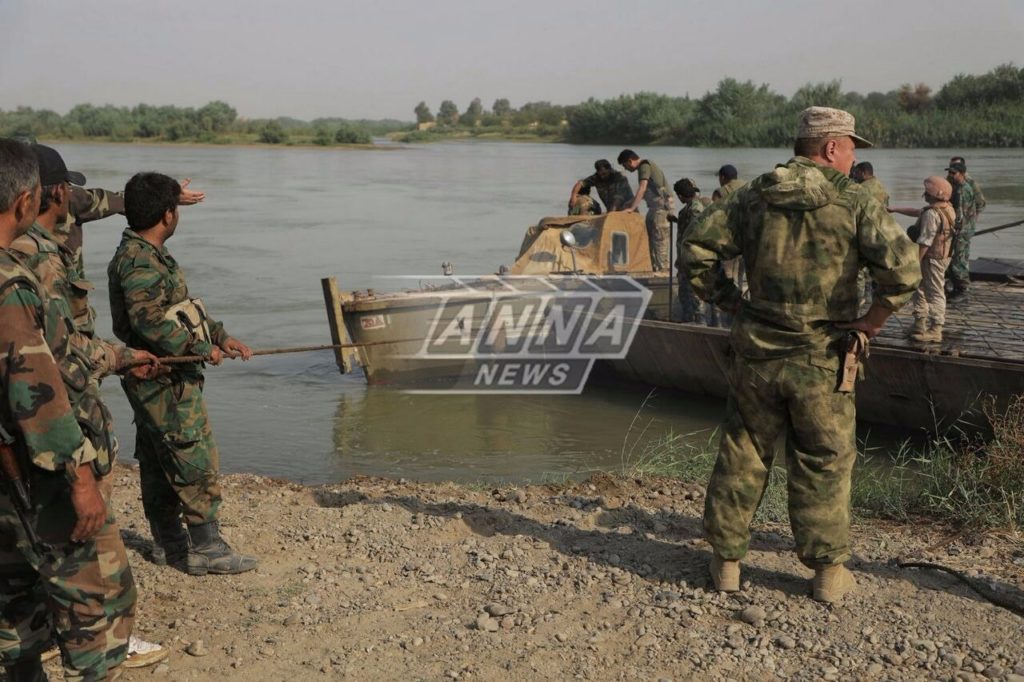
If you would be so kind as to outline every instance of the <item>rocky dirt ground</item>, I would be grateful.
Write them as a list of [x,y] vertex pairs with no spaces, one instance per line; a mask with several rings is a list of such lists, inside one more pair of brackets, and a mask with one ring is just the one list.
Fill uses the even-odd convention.
[[765,679],[842,680],[1024,680],[1024,618],[986,601],[947,573],[895,567],[896,557],[926,558],[962,570],[1001,595],[1024,604],[1024,548],[1017,537],[964,535],[928,525],[860,524],[855,528],[857,592],[836,608],[809,599],[808,571],[795,560],[787,527],[760,524],[744,570],[744,591],[727,597],[707,590],[708,547],[700,538],[702,486],[667,480],[621,480],[603,476],[567,485],[493,489],[364,478],[314,489],[248,475],[225,476],[224,533],[235,546],[261,556],[261,568],[247,575],[194,577],[149,563],[149,532],[142,515],[136,474],[126,468],[117,475],[115,503],[140,589],[137,633],[173,650],[166,664],[127,672],[125,679],[222,680],[616,680]]

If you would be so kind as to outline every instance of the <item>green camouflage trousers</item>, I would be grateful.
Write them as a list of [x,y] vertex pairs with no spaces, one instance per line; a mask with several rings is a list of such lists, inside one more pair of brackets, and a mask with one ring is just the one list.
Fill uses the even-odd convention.
[[216,520],[221,498],[221,489],[218,481],[219,455],[212,433],[202,392],[202,378],[186,377],[174,373],[149,381],[139,380],[129,375],[122,379],[122,385],[133,409],[137,432],[135,454],[139,464],[144,514],[151,520],[168,520],[182,514],[187,525],[199,525]]
[[668,220],[670,209],[654,209],[648,211],[645,218],[646,228],[648,234],[652,268],[656,273],[667,270],[671,267],[669,256],[669,244],[670,224]]
[[55,640],[62,651],[66,680],[106,680],[125,659],[128,639],[132,631],[137,592],[120,533],[112,512],[97,537],[83,543],[69,543],[68,539],[76,519],[63,473],[33,475],[32,491],[36,529],[41,537],[52,548],[41,556],[30,547],[8,496],[0,493],[0,664],[10,664],[24,657],[39,655]]
[[851,474],[856,454],[854,394],[836,393],[838,359],[798,357],[758,361],[735,357],[730,378],[731,389],[716,463],[708,485],[703,523],[708,540],[718,554],[728,560],[741,560],[746,554],[750,537],[750,524],[766,487],[778,437],[784,433],[789,516],[799,559],[812,568],[842,563],[850,557],[849,531]]
[[972,221],[964,223],[963,227],[955,235],[951,256],[951,262],[949,268],[949,277],[956,289],[966,289],[969,285],[969,271],[970,241],[975,231],[975,223]]

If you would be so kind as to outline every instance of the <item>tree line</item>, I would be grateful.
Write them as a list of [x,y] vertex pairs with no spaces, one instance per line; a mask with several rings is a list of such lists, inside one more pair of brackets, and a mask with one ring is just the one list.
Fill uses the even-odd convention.
[[497,129],[531,128],[539,135],[579,144],[675,145],[709,147],[777,147],[791,144],[796,114],[809,105],[841,107],[857,116],[859,133],[885,147],[1024,147],[1024,70],[1007,63],[981,75],[957,75],[934,93],[927,84],[905,84],[893,91],[863,94],[843,90],[840,80],[806,84],[788,98],[771,90],[768,85],[726,78],[701,98],[678,97],[646,92],[564,106],[541,102],[514,109],[506,99],[497,99],[489,112],[477,98],[462,113],[452,100],[443,100],[435,115],[423,101],[413,109],[421,129],[430,127],[425,136],[470,131],[480,136]]
[[23,107],[0,112],[0,136],[26,135],[47,139],[145,140],[220,143],[308,144],[370,144],[375,136],[395,135],[401,140],[413,142],[455,136],[526,137],[580,144],[661,145],[720,147],[778,147],[790,145],[796,113],[813,104],[846,108],[857,117],[859,133],[885,147],[1024,147],[1024,70],[1007,63],[981,75],[959,74],[934,92],[927,84],[905,84],[893,91],[863,94],[843,90],[840,80],[806,84],[789,97],[774,92],[768,85],[726,78],[699,99],[645,92],[565,106],[537,100],[514,108],[507,98],[496,99],[488,110],[477,97],[462,110],[451,100],[442,100],[435,113],[424,101],[414,107],[416,124],[395,120],[353,120],[323,117],[308,122],[292,118],[246,119],[224,101],[213,101],[200,108],[140,104],[133,107],[78,104],[66,114]]
[[411,127],[408,122],[392,120],[350,120],[339,118],[323,118],[307,121],[286,117],[267,119],[252,119],[240,118],[235,108],[222,101],[213,101],[200,108],[141,104],[131,107],[107,105],[78,104],[63,116],[54,111],[19,107],[10,111],[0,110],[0,136],[16,135],[47,139],[93,139],[119,141],[147,140],[154,141],[217,143],[314,144],[325,146],[339,144],[372,144],[374,136],[382,136]]

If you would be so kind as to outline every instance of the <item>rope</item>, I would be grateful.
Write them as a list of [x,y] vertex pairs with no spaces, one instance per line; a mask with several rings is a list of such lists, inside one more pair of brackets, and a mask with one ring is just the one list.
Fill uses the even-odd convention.
[[[370,342],[354,344],[331,344],[311,346],[290,347],[253,350],[252,356],[262,356],[353,348],[358,348],[406,342],[413,342],[422,341],[422,339],[401,339],[395,340]],[[160,364],[167,365],[185,364],[210,361],[208,357],[196,355],[188,355],[186,356],[175,356],[159,357]],[[125,366],[134,367],[149,364],[147,360],[135,360]],[[235,354],[230,354],[225,352],[224,357],[234,359],[241,356]]]

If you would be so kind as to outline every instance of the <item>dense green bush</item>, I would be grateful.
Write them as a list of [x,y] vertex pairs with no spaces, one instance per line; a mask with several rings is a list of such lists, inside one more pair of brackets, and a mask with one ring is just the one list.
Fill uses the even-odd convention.
[[347,124],[341,124],[335,133],[334,141],[340,144],[372,144],[372,138],[370,134],[364,130]]
[[279,144],[285,142],[288,136],[281,123],[276,120],[272,120],[265,123],[260,132],[259,140],[264,143],[271,144]]

